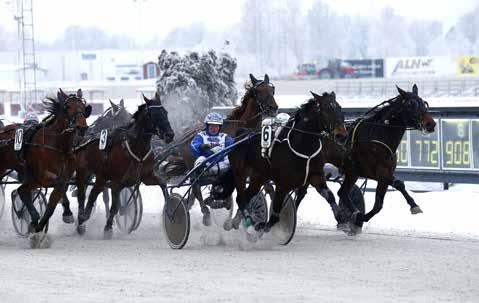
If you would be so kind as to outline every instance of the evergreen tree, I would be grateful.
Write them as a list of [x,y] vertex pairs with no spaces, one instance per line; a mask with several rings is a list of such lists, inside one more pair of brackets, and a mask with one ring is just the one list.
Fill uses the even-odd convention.
[[214,106],[230,106],[234,104],[238,97],[234,76],[237,65],[236,60],[226,53],[222,53],[217,55],[215,51],[211,50],[203,54],[196,52],[192,52],[182,56],[175,52],[168,52],[164,49],[159,56],[160,77],[157,81],[157,89],[162,99],[163,104],[169,113],[169,119],[175,132],[181,133],[183,128],[197,121],[202,119],[210,110]]

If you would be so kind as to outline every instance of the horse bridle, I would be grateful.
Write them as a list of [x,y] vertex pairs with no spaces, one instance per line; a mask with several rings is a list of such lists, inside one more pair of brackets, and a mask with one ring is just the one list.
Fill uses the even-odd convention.
[[66,109],[68,101],[73,100],[78,101],[82,103],[86,106],[86,101],[82,98],[77,97],[79,96],[74,95],[70,95],[64,102],[64,110],[65,110],[67,114],[67,118],[68,126],[66,130],[66,131],[70,131],[74,130],[77,126],[76,121],[78,117],[82,117],[87,118],[85,111],[81,112],[82,111],[76,111],[72,116],[68,115],[68,111],[66,111]]
[[[260,114],[266,113],[271,109],[269,108],[265,108],[266,106],[266,102],[274,98],[275,91],[275,87],[273,84],[264,82],[265,81],[261,81],[252,87],[252,90],[253,96],[257,104],[260,109]],[[258,87],[263,83],[267,85],[272,88],[273,91],[272,94],[267,93],[269,94],[266,96],[260,96],[258,92]],[[258,116],[254,116],[255,119]]]
[[327,133],[330,137],[331,135],[331,133],[334,129],[336,125],[340,124],[345,121],[343,120],[342,122],[341,117],[341,109],[336,103],[332,101],[328,101],[328,106],[333,109],[333,116],[335,117],[334,122],[326,123],[325,127],[323,127],[323,131]]
[[[429,104],[425,101],[415,98],[411,98],[407,99],[403,97],[402,104],[404,106],[407,113],[409,119],[416,125],[411,128],[407,129],[422,130],[423,128],[421,124],[421,119],[422,115],[426,113],[429,107]],[[411,102],[414,102],[415,106],[413,107],[409,106]],[[405,120],[404,122],[404,117],[400,117],[407,126],[407,124]],[[423,105],[422,107],[421,105],[421,101],[422,101]]]
[[[158,131],[152,132],[152,133],[157,135],[159,138],[163,140],[165,135],[166,131],[159,129],[158,130],[155,126],[154,129]],[[164,106],[162,105],[147,105],[147,110],[149,114],[150,112],[150,118],[151,116],[150,108],[164,108]],[[145,134],[148,134],[148,132],[145,132]]]

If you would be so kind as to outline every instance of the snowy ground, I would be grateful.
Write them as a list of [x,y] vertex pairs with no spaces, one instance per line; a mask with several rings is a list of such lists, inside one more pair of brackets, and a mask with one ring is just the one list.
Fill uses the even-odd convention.
[[[296,236],[287,247],[279,247],[270,236],[255,244],[248,243],[241,232],[225,232],[216,226],[208,228],[201,226],[198,208],[192,210],[192,228],[189,242],[182,251],[173,250],[168,247],[160,226],[161,194],[157,188],[142,188],[145,205],[145,214],[140,228],[131,235],[123,235],[118,230],[111,241],[102,240],[103,214],[101,208],[92,220],[84,237],[77,236],[73,226],[61,223],[61,211],[56,212],[50,231],[55,241],[50,249],[30,250],[26,241],[15,236],[11,223],[9,204],[0,222],[0,280],[0,302],[9,302],[266,302],[275,301],[307,302],[479,302],[479,224],[477,214],[479,207],[479,186],[457,186],[448,191],[413,193],[425,214],[410,216],[407,205],[397,192],[388,192],[384,209],[372,222],[365,226],[363,234],[353,238],[336,231],[328,204],[311,190],[299,211],[299,222]],[[367,193],[366,198],[370,206],[374,193]],[[336,191],[337,187],[331,183],[332,190]]]

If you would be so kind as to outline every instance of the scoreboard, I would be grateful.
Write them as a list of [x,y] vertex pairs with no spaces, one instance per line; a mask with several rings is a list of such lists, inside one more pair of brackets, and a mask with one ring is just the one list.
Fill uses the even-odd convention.
[[479,119],[451,118],[439,118],[435,120],[437,124],[435,132],[430,134],[424,134],[417,130],[412,130],[406,132],[396,153],[398,168],[406,168],[440,170],[456,170],[479,171]]

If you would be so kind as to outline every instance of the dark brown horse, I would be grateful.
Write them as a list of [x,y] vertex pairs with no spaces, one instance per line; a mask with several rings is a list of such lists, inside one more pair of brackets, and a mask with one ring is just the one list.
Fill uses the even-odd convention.
[[[312,93],[313,97],[298,110],[281,131],[276,139],[269,159],[263,158],[261,154],[261,145],[259,136],[254,137],[253,139],[233,150],[229,155],[230,162],[234,173],[237,196],[238,211],[235,217],[231,222],[227,221],[225,228],[238,228],[241,218],[249,215],[244,211],[247,204],[267,181],[272,180],[276,186],[273,202],[273,208],[268,222],[256,224],[256,230],[268,230],[279,221],[279,216],[284,198],[290,191],[302,186],[309,184],[313,185],[320,194],[327,199],[336,215],[337,207],[334,196],[327,186],[324,174],[325,154],[325,148],[322,143],[323,138],[331,137],[340,143],[345,143],[347,133],[344,124],[344,117],[340,107],[336,100],[334,93],[329,94],[325,93],[321,96]],[[246,180],[250,176],[250,186],[245,190]]]
[[[402,193],[410,207],[411,213],[416,214],[422,212],[412,197],[408,194],[402,181],[394,177],[394,173],[396,166],[396,151],[404,134],[407,129],[415,129],[424,131],[429,133],[434,131],[436,124],[428,111],[428,104],[418,96],[418,87],[414,85],[411,92],[406,92],[398,87],[399,95],[392,99],[383,102],[369,111],[365,116],[356,120],[349,129],[349,138],[346,150],[338,150],[326,154],[327,162],[334,164],[344,173],[345,179],[338,193],[341,200],[348,208],[352,215],[351,234],[358,233],[363,222],[367,222],[382,209],[385,194],[389,185],[393,187]],[[378,182],[374,206],[371,211],[364,215],[353,205],[349,197],[352,186],[356,183],[358,177],[370,178]],[[297,202],[297,207],[306,193],[306,188],[302,188],[299,192]]]
[[[17,190],[21,199],[25,204],[31,216],[30,231],[35,232],[43,231],[59,200],[65,193],[67,185],[73,173],[73,141],[82,135],[87,128],[86,119],[91,114],[91,106],[87,105],[83,99],[81,89],[75,94],[67,95],[61,89],[57,94],[57,99],[47,98],[44,104],[50,115],[33,129],[34,134],[23,143],[23,150],[21,154],[14,153],[12,142],[7,150],[3,151],[0,170],[15,169],[19,173],[22,184]],[[46,211],[39,223],[39,215],[32,202],[31,197],[32,190],[41,187],[54,187],[53,191],[50,196]],[[15,130],[19,128],[20,124],[15,124],[4,127],[3,134],[9,134],[12,141],[15,135]]]
[[[270,83],[267,73],[262,80],[258,80],[250,73],[251,85],[247,85],[245,94],[242,99],[241,105],[235,108],[227,117],[224,125],[221,131],[230,135],[234,135],[239,128],[246,128],[259,129],[261,125],[263,115],[273,115],[278,111],[278,106],[274,98],[275,89],[272,83]],[[195,160],[190,149],[190,144],[193,138],[204,126],[200,128],[196,128],[187,132],[180,140],[184,142],[179,148],[179,155],[188,170],[193,169]],[[201,192],[200,187],[194,185],[193,190],[193,194],[199,202],[203,216],[203,221],[204,225],[211,225],[210,212],[208,206],[204,203]]]
[[[123,99],[121,99],[118,105],[114,103],[110,100],[111,107],[105,110],[87,129],[84,136],[84,140],[88,140],[90,138],[98,138],[102,130],[106,129],[110,131],[127,123],[131,119],[132,115],[125,108]],[[62,200],[62,205],[64,209],[63,216],[63,221],[68,224],[74,223],[74,217],[70,209],[70,205],[68,197],[66,195]],[[106,214],[108,217],[109,203],[109,193],[107,188],[103,192],[103,200],[105,204]],[[72,195],[77,196],[77,191],[73,185],[70,189],[73,190]],[[94,178],[92,175],[90,179]]]
[[[76,174],[75,183],[78,189],[78,201],[79,205],[78,220],[78,231],[82,234],[85,230],[84,222],[89,219],[94,204],[99,193],[109,184],[112,194],[112,203],[109,216],[104,229],[105,238],[111,238],[113,220],[119,209],[119,198],[120,192],[123,188],[138,185],[142,182],[147,185],[159,185],[165,188],[166,182],[153,173],[154,159],[150,143],[153,135],[157,135],[167,143],[173,140],[174,135],[168,120],[167,112],[161,103],[158,92],[152,100],[143,96],[145,104],[139,106],[130,123],[122,127],[115,129],[111,135],[111,142],[104,151],[98,149],[98,139],[91,141],[87,144],[81,146],[75,151],[76,157]],[[87,178],[94,173],[96,179],[88,199],[86,209],[84,209],[86,185]]]

